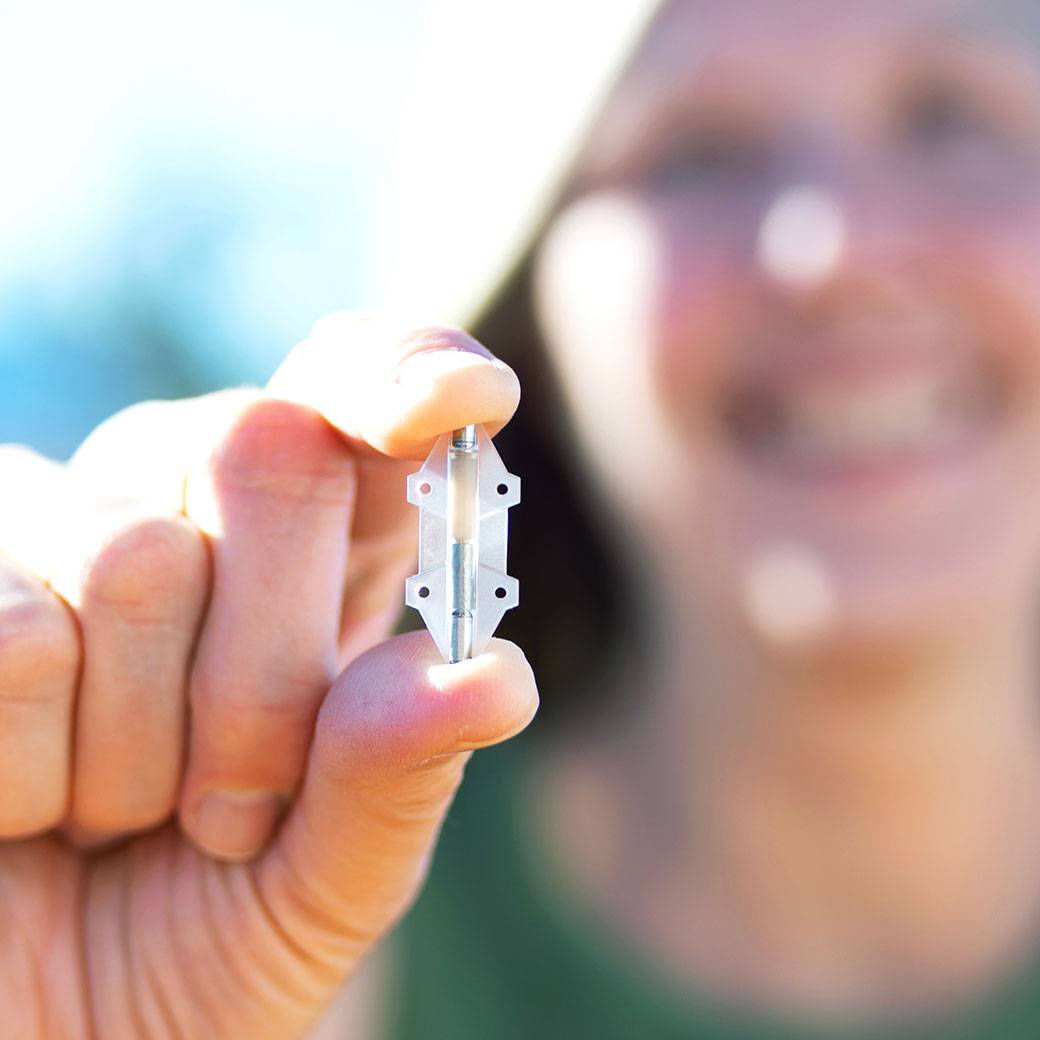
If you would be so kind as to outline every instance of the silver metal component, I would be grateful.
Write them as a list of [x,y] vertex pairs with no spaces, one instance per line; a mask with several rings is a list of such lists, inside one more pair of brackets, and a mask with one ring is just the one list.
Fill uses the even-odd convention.
[[520,501],[520,479],[507,472],[484,427],[471,425],[442,436],[421,469],[408,477],[407,499],[420,509],[419,573],[406,580],[406,604],[418,610],[445,659],[453,663],[482,653],[506,611],[519,603],[519,582],[506,573],[508,509]]
[[451,609],[449,624],[449,662],[456,662],[473,656],[473,626],[477,605],[476,601],[477,539],[479,523],[478,508],[479,457],[475,426],[471,425],[453,432],[449,443],[447,467],[448,489],[448,529],[450,553],[448,574],[450,593],[448,597]]

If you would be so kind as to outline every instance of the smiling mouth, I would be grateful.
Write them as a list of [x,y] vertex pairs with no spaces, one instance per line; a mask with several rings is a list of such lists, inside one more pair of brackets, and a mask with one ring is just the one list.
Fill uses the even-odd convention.
[[742,457],[758,465],[788,468],[810,475],[839,476],[924,464],[975,444],[994,429],[1006,407],[1006,396],[997,373],[983,364],[959,362],[955,364],[904,366],[902,371],[814,372],[745,380],[727,396],[722,419],[728,438]]

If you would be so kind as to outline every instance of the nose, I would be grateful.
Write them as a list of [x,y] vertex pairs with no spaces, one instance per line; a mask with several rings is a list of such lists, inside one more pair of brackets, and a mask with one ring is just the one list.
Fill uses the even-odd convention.
[[833,128],[829,131],[800,129],[792,132],[777,177],[766,197],[760,201],[749,243],[758,272],[777,288],[802,295],[823,288],[844,273],[899,272],[932,230],[929,215],[922,210],[920,195],[909,193],[896,172],[888,168],[883,156],[874,154],[865,144]]
[[803,300],[847,283],[882,282],[895,288],[919,269],[937,240],[934,220],[914,199],[873,171],[863,170],[860,177],[839,182],[822,180],[790,182],[778,188],[761,207],[750,241],[752,262],[759,277],[770,287]]

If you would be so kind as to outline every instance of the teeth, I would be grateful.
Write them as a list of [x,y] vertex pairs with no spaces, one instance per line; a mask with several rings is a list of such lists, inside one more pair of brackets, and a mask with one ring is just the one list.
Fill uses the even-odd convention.
[[858,460],[900,452],[917,451],[941,446],[960,433],[978,426],[983,416],[985,395],[976,380],[967,381],[946,376],[906,379],[880,387],[851,390],[846,387],[820,387],[781,392],[774,401],[773,446],[807,459]]

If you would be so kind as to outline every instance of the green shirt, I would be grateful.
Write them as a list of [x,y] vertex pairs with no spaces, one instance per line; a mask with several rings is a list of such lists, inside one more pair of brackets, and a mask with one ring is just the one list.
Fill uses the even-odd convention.
[[700,995],[682,993],[649,973],[595,922],[584,920],[547,887],[519,828],[518,798],[522,787],[523,755],[512,747],[479,752],[471,763],[459,797],[445,825],[429,883],[395,941],[398,970],[391,995],[391,1040],[643,1040],[805,1040],[826,1035],[859,1040],[1037,1040],[1040,1036],[1040,956],[1036,957],[993,995],[951,1018],[916,1027],[834,1032],[763,1020],[716,1004]]

